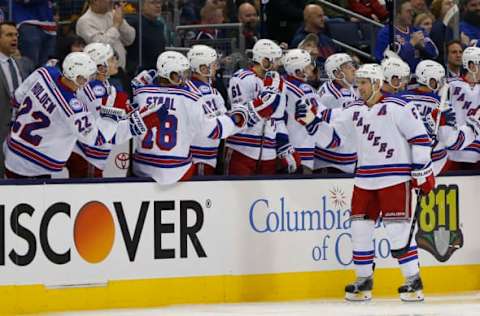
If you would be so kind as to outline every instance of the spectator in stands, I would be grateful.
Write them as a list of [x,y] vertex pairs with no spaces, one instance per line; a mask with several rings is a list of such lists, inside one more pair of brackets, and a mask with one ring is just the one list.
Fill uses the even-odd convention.
[[[9,132],[12,115],[11,101],[13,93],[26,77],[34,70],[32,62],[28,58],[22,57],[19,58],[15,57],[18,53],[18,32],[15,24],[11,22],[2,22],[0,25],[0,143],[2,145]],[[4,178],[4,157],[3,150],[0,150],[0,177]]]
[[12,2],[12,13],[13,21],[18,25],[19,37],[19,48],[22,54],[30,59],[37,66],[44,64],[48,59],[54,55],[56,44],[56,24],[53,18],[52,2],[49,0],[16,0]]
[[364,16],[374,20],[378,22],[383,22],[387,20],[389,16],[389,14],[384,5],[380,4],[379,0],[349,0],[349,8],[353,11]]
[[318,55],[317,62],[323,64],[328,57],[339,50],[332,40],[325,33],[325,16],[322,7],[317,4],[308,4],[304,10],[304,24],[296,33],[290,43],[290,47],[296,47],[304,40],[307,35],[312,33],[317,35],[318,39]]
[[414,22],[414,26],[415,28],[423,30],[426,35],[430,35],[430,33],[432,29],[434,19],[433,15],[431,15],[427,13],[422,13],[418,15],[417,15]]
[[[200,12],[201,19],[200,24],[220,24],[224,23],[224,15],[222,6],[217,6],[207,1],[205,5]],[[222,32],[215,28],[206,28],[200,30],[195,37],[196,40],[214,40],[222,37]]]
[[[126,18],[130,25],[134,28],[137,35],[132,45],[127,48],[128,58],[127,67],[127,71],[132,77],[141,70],[148,69],[155,69],[157,57],[165,50],[165,26],[159,19],[162,12],[162,0],[142,0],[142,15],[141,19],[142,31],[139,30],[139,20],[137,15]],[[140,33],[142,38],[142,63],[139,64],[139,42]]]
[[108,80],[111,85],[115,86],[117,91],[123,91],[127,93],[132,98],[132,92],[130,78],[127,74],[119,65],[118,60],[119,60],[117,52],[114,52],[114,57],[112,61],[108,65],[108,72],[109,76]]
[[413,12],[413,16],[414,18],[420,14],[425,13],[430,13],[430,12],[425,0],[410,0],[410,2],[412,6]]
[[[266,22],[268,35],[267,37],[280,43],[284,42],[289,43],[297,30],[301,26],[303,18],[303,11],[308,0],[274,0],[267,3],[266,10],[267,20]],[[297,44],[301,41],[300,39]]]
[[445,64],[445,58],[444,54],[445,50],[445,44],[453,39],[453,29],[448,25],[446,25],[444,19],[447,12],[455,5],[454,0],[434,0],[431,6],[431,11],[435,18],[430,35],[431,39],[435,44],[439,51],[439,55],[437,59],[441,64]]
[[[423,59],[435,59],[438,55],[438,50],[432,40],[421,30],[412,27],[413,17],[413,9],[411,3],[405,0],[401,0],[399,4],[395,8],[394,33],[395,51],[404,61],[408,63],[412,72],[414,72],[417,64]],[[387,25],[381,29],[377,36],[375,51],[375,57],[379,63],[384,57],[384,53],[390,43],[389,32],[390,25]]]
[[458,40],[453,40],[446,44],[447,60],[447,66],[446,64],[447,72],[447,78],[457,78],[461,76],[462,66],[462,60],[463,48],[462,43]]
[[89,9],[78,19],[76,27],[76,33],[85,40],[87,44],[94,42],[100,42],[110,44],[114,50],[119,54],[119,66],[125,69],[126,61],[126,47],[132,44],[135,38],[135,29],[126,22],[123,15],[123,7],[125,3],[116,4],[114,8],[112,5],[112,0],[89,0]]
[[258,27],[258,21],[259,19],[256,8],[248,2],[243,2],[238,8],[238,22],[242,23],[243,27],[243,34],[245,38],[245,49],[251,49],[259,37],[258,30],[257,25]]
[[460,22],[460,31],[468,37],[470,41],[470,45],[480,46],[480,0],[464,0],[462,3],[463,14],[463,18]]

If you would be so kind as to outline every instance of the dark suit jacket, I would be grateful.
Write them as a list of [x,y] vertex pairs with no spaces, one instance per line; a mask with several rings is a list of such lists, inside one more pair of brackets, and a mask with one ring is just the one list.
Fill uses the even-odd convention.
[[[10,129],[9,127],[11,119],[12,114],[12,110],[10,100],[10,95],[7,81],[4,72],[0,66],[0,146],[2,146],[0,152],[0,177],[3,178],[4,172],[4,162],[3,143],[8,135]],[[29,75],[33,70],[33,64],[28,58],[23,57],[19,58],[15,58],[16,63],[23,81]]]

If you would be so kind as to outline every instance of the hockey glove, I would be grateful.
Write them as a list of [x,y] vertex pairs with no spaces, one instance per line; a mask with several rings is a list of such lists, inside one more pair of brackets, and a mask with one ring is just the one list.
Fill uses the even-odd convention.
[[239,105],[241,106],[234,106],[231,110],[226,113],[232,120],[237,127],[241,128],[245,127],[245,126],[249,120],[249,113],[246,107]]
[[427,195],[435,186],[435,178],[430,163],[428,166],[422,169],[418,169],[411,171],[411,175],[413,179],[412,184],[414,188],[418,188],[420,189],[422,194]]
[[152,84],[157,74],[156,70],[152,69],[148,70],[144,70],[141,72],[131,80],[131,85],[134,90],[143,86]]
[[423,117],[422,116],[422,120],[428,135],[428,136],[434,140],[436,139],[435,129],[436,123],[431,113],[430,113]]
[[477,137],[480,135],[480,110],[477,110],[475,114],[476,115],[467,116],[466,119],[466,125],[473,129],[474,132]]
[[441,113],[439,109],[434,109],[431,113],[434,122],[437,122],[438,117],[439,113],[441,115],[440,117],[439,126],[447,126],[456,127],[456,116],[455,112],[453,108],[450,108],[445,111]]
[[147,130],[147,127],[139,112],[135,111],[130,114],[129,119],[129,125],[132,136],[139,136],[145,134]]
[[289,146],[284,149],[283,150],[278,152],[277,157],[279,158],[282,168],[283,169],[287,169],[289,174],[295,173],[297,169],[301,166],[301,159],[299,155],[292,146]]

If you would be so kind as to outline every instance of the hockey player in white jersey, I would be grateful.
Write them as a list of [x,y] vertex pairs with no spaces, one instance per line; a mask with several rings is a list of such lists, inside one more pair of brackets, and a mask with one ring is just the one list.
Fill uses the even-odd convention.
[[[292,147],[284,137],[287,133],[284,120],[285,108],[284,95],[281,104],[270,120],[249,125],[245,130],[227,139],[226,146],[226,174],[244,176],[258,174],[274,174],[276,170],[276,158],[279,158],[283,166],[287,167],[289,172],[296,172],[299,160]],[[251,68],[238,70],[230,79],[228,91],[230,102],[233,106],[245,104],[257,98],[264,88],[265,80],[270,81],[270,76],[266,77],[267,73],[279,75],[275,71],[282,56],[282,49],[271,40],[262,39],[256,42],[252,50],[252,60],[254,64]],[[280,138],[277,143],[277,134]]]
[[[187,55],[191,68],[192,74],[190,80],[186,80],[186,85],[189,87],[190,91],[196,94],[201,98],[201,102],[194,103],[198,106],[202,106],[203,113],[208,117],[213,117],[226,113],[225,101],[218,91],[211,85],[211,80],[215,75],[217,67],[218,57],[216,51],[211,47],[204,45],[195,45],[188,51]],[[212,139],[199,133],[194,139],[191,149],[194,164],[196,165],[196,170],[198,175],[214,175],[216,166],[218,151],[220,143],[220,139]]]
[[382,70],[384,74],[384,82],[382,86],[382,92],[386,95],[391,96],[400,97],[405,90],[410,80],[410,68],[407,63],[400,59],[395,57],[391,57],[383,60],[381,64]]
[[166,51],[159,56],[157,62],[157,83],[135,89],[134,102],[138,104],[140,108],[147,108],[153,105],[160,105],[162,118],[157,126],[150,128],[144,137],[135,137],[135,154],[133,168],[133,173],[138,176],[148,176],[162,184],[170,184],[182,180],[186,180],[195,174],[190,147],[196,135],[201,134],[212,139],[218,139],[225,138],[241,130],[249,120],[255,123],[271,116],[280,101],[276,86],[271,86],[269,90],[264,91],[261,97],[241,107],[235,108],[230,112],[212,117],[208,117],[204,114],[202,106],[196,103],[201,102],[201,97],[193,93],[183,85],[190,67],[188,59],[178,52]]
[[335,120],[333,124],[325,124],[320,116],[314,116],[310,110],[298,115],[311,133],[316,137],[318,142],[327,148],[337,146],[347,137],[355,140],[358,162],[355,176],[351,210],[351,231],[353,247],[353,260],[357,277],[356,281],[345,288],[347,300],[370,300],[373,286],[374,258],[373,235],[376,220],[381,216],[391,247],[391,255],[397,259],[406,281],[398,290],[402,301],[423,301],[423,286],[420,278],[417,248],[414,241],[407,245],[410,228],[411,204],[411,183],[425,194],[429,193],[435,185],[430,156],[431,141],[419,117],[417,109],[396,98],[384,97],[380,91],[384,78],[380,65],[375,64],[365,64],[356,71],[356,81],[363,103],[358,101],[342,112],[342,117]]
[[[107,111],[113,115],[123,117],[132,110],[129,105],[128,95],[122,91],[117,91],[115,87],[109,84],[108,80],[109,76],[108,70],[109,64],[113,62],[114,52],[112,48],[109,44],[99,43],[90,43],[83,50],[90,56],[97,66],[97,71],[95,80],[89,81],[77,94],[80,101],[87,105],[88,110],[94,117],[98,117]],[[112,141],[96,146],[92,146],[84,143],[78,140],[67,163],[70,178],[97,177],[102,177],[104,169],[107,163],[107,159],[114,144],[120,144],[126,141],[132,137],[132,131],[128,120],[121,120]]]
[[68,55],[63,62],[63,75],[57,68],[49,67],[41,67],[28,77],[15,92],[15,100],[18,106],[15,118],[8,138],[4,145],[6,157],[5,161],[7,178],[34,178],[39,177],[48,178],[53,174],[61,172],[74,146],[77,139],[92,146],[104,143],[112,138],[116,130],[118,123],[113,120],[101,117],[95,118],[76,97],[76,90],[84,86],[95,74],[97,69],[95,64],[87,54],[82,52],[76,52]]
[[[353,87],[353,83],[356,70],[351,57],[344,53],[338,53],[328,57],[325,63],[325,70],[329,79],[319,88],[318,92],[320,96],[320,102],[330,109],[342,109],[348,107],[349,104],[357,99],[356,93]],[[323,148],[317,144],[314,155],[315,155],[314,167],[316,171],[320,169],[331,172],[338,172],[338,170],[348,173],[353,173],[357,159],[357,155],[353,149],[354,144],[346,140],[342,145],[335,148],[329,149]]]
[[[480,48],[476,47],[467,47],[462,54],[462,60],[463,66],[467,71],[464,76],[454,79],[449,83],[450,89],[450,102],[455,111],[458,125],[462,125],[466,123],[467,117],[472,116],[480,110]],[[477,140],[463,150],[459,151],[449,151],[449,159],[455,163],[450,170],[458,170],[479,169],[478,163],[480,160],[480,140]]]
[[[445,68],[440,64],[431,60],[424,60],[419,63],[416,68],[416,76],[419,87],[413,90],[407,91],[401,96],[409,103],[417,108],[422,119],[425,123],[430,136],[434,141],[434,146],[432,152],[432,164],[435,175],[448,171],[449,165],[447,162],[447,150],[452,151],[462,150],[475,140],[475,125],[470,124],[473,116],[466,121],[466,125],[457,125],[453,108],[449,105],[448,100],[443,100],[442,109],[441,108],[439,91],[443,91],[443,89],[448,89],[448,86],[443,86],[445,83]],[[437,120],[439,114],[437,125]]]
[[296,121],[295,115],[296,113],[296,106],[300,103],[308,102],[313,105],[315,111],[320,111],[326,108],[320,104],[319,97],[314,88],[307,83],[306,79],[313,70],[313,66],[311,56],[308,52],[302,49],[292,49],[287,52],[283,59],[283,65],[287,75],[284,79],[285,81],[285,91],[287,103],[286,108],[287,115],[286,122],[287,129],[290,142],[299,156],[302,168],[302,173],[307,174],[311,174],[313,170],[313,165],[315,141],[313,137],[309,135],[307,131],[303,125]]

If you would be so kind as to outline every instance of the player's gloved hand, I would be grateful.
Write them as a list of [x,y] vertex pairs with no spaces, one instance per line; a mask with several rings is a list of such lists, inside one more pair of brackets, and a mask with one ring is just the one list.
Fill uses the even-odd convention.
[[282,168],[283,170],[283,168],[287,169],[289,174],[295,173],[297,169],[301,166],[301,159],[299,155],[292,146],[290,146],[286,147],[277,153],[277,157],[279,158]]
[[141,72],[131,80],[131,86],[135,89],[147,85],[152,84],[157,74],[156,70],[152,69],[148,70],[144,70]]
[[430,113],[425,116],[422,117],[422,120],[426,130],[429,137],[433,139],[436,139],[435,129],[436,123],[434,118],[432,117],[432,113]]
[[474,132],[477,137],[480,136],[480,110],[477,110],[475,114],[466,117],[466,125],[473,129]]
[[161,122],[165,121],[169,115],[168,111],[168,107],[162,104],[163,105],[155,105],[154,103],[154,105],[144,108],[139,111],[140,115],[145,123],[146,126],[149,130],[153,127],[159,127]]
[[246,107],[249,113],[249,119],[254,124],[262,120],[265,120],[270,118],[276,110],[280,104],[281,100],[281,95],[277,93],[272,92],[268,90],[263,90],[257,98],[252,101],[246,103]]
[[456,116],[455,112],[453,108],[450,108],[445,111],[441,113],[439,109],[434,109],[431,113],[434,122],[437,122],[438,118],[438,114],[440,116],[439,126],[447,126],[456,127]]
[[249,118],[249,112],[247,108],[241,105],[235,105],[231,110],[226,113],[232,120],[237,127],[241,128],[245,127],[245,126],[250,119]]
[[147,127],[139,112],[139,111],[136,110],[131,113],[130,114],[128,118],[129,120],[129,125],[132,136],[139,136],[145,134],[147,131]]
[[263,81],[263,85],[264,85],[263,89],[275,93],[280,93],[284,90],[283,89],[284,82],[279,73],[275,71],[268,71],[265,75],[265,77]]
[[414,188],[418,188],[422,191],[420,192],[425,195],[429,193],[435,186],[435,178],[430,163],[428,166],[421,169],[416,169],[411,172],[411,175],[413,179],[412,184]]

